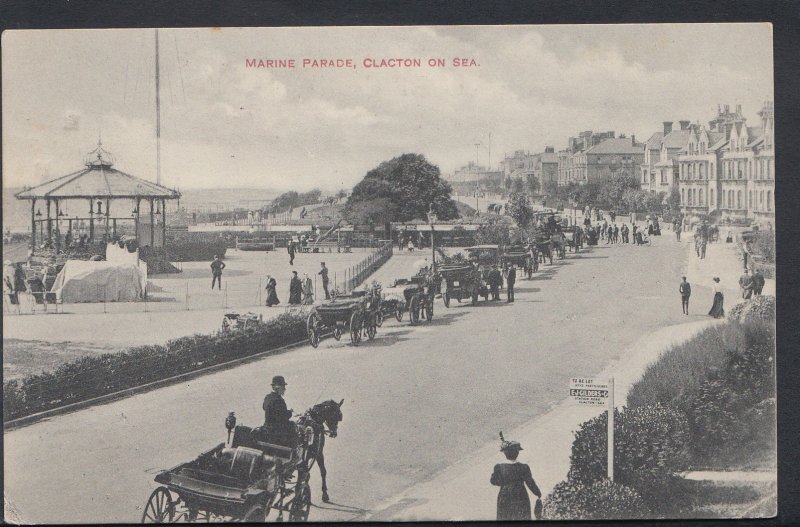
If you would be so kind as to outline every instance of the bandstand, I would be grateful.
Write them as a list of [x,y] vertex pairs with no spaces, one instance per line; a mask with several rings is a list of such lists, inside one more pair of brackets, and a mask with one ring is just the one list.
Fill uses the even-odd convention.
[[[84,168],[15,194],[16,199],[31,201],[31,255],[41,252],[60,254],[69,249],[63,245],[70,242],[60,233],[65,222],[71,239],[76,240],[73,233],[82,232],[81,242],[107,242],[123,232],[135,235],[139,247],[163,248],[166,243],[166,201],[180,198],[179,192],[114,169],[114,156],[98,143],[97,147],[86,155]],[[66,212],[81,202],[88,205],[88,213],[74,214]],[[43,201],[45,212],[40,209]]]

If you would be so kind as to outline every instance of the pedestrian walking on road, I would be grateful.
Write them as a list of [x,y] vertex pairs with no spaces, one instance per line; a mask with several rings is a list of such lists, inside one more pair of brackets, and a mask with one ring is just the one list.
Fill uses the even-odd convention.
[[325,262],[321,262],[321,269],[318,273],[322,278],[322,283],[323,289],[325,293],[325,299],[330,301],[330,295],[328,287],[329,282],[328,273],[328,269],[326,266]]
[[514,287],[516,279],[516,267],[512,264],[509,269],[507,275],[506,279],[507,287],[507,302],[514,302]]
[[267,276],[267,284],[266,289],[267,293],[266,306],[271,307],[280,303],[277,294],[277,283],[275,279],[271,276]]
[[502,441],[501,450],[509,462],[496,464],[490,479],[490,484],[500,487],[497,500],[497,521],[532,520],[530,500],[527,493],[526,486],[537,498],[535,509],[537,520],[541,514],[541,492],[533,478],[529,465],[517,461],[519,453],[522,449],[521,445],[515,441]]
[[724,296],[721,289],[720,281],[719,277],[714,277],[713,280],[712,289],[714,294],[714,298],[713,302],[712,307],[708,314],[715,318],[722,318],[725,314],[723,305],[724,301]]
[[613,239],[612,243],[619,243],[619,230],[618,226],[614,223],[613,230]]
[[313,284],[308,274],[304,274],[304,277],[302,283],[302,301],[303,305],[310,305],[314,303],[313,292]]
[[691,287],[687,280],[685,276],[683,276],[682,281],[679,286],[679,290],[681,297],[683,314],[688,315],[689,304],[689,300],[691,293]]
[[290,281],[289,304],[292,305],[297,305],[301,304],[302,283],[298,276],[297,271],[292,271],[292,277]]
[[501,273],[497,267],[497,265],[493,265],[488,275],[488,279],[492,300],[495,301],[500,299],[499,292],[501,285],[502,281],[502,277]]
[[701,238],[700,243],[700,259],[705,259],[706,252],[707,246],[707,241],[705,238]]
[[293,267],[293,262],[295,258],[296,251],[295,247],[294,242],[293,240],[289,240],[287,247],[287,249],[289,256],[289,262]]
[[740,276],[739,281],[739,285],[741,289],[743,299],[749,299],[752,297],[754,286],[754,281],[752,275],[749,274],[749,270],[745,267],[744,273]]
[[756,296],[761,296],[763,288],[765,284],[765,278],[763,274],[760,270],[756,270],[753,275],[753,294]]
[[673,224],[673,229],[676,235],[676,239],[679,243],[680,242],[681,230],[681,225],[680,223],[677,219]]
[[210,266],[212,270],[212,283],[211,287],[213,291],[215,283],[218,285],[218,289],[221,290],[221,286],[222,272],[226,266],[219,256],[220,255],[215,255],[213,260]]

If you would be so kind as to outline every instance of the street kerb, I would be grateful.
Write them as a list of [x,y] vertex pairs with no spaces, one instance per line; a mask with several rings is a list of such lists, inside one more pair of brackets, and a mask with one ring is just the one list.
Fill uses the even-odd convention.
[[[490,486],[489,479],[494,465],[503,461],[499,448],[499,441],[492,441],[427,481],[411,487],[375,509],[373,513],[365,517],[360,515],[353,519],[373,521],[480,520],[494,520],[496,516],[497,487]],[[522,426],[505,433],[506,437],[519,441],[524,448],[519,461],[530,465],[535,479],[545,497],[557,483],[565,479],[569,469],[571,448],[575,430],[584,422],[606,410],[601,407],[581,406],[568,397],[568,385],[564,384],[564,400],[554,404],[547,413]],[[710,319],[666,327],[644,337],[625,350],[623,354],[593,378],[602,379],[615,377],[616,385],[617,408],[624,407],[629,387],[640,378],[646,367],[668,349],[684,342],[704,329],[722,321]]]

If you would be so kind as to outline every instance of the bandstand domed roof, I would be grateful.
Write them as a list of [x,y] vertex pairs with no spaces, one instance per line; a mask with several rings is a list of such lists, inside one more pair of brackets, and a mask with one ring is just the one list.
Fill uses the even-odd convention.
[[16,194],[17,199],[63,199],[92,198],[139,198],[176,199],[180,197],[180,192],[131,175],[113,168],[114,158],[112,154],[103,148],[99,141],[97,147],[86,155],[84,169],[60,177]]

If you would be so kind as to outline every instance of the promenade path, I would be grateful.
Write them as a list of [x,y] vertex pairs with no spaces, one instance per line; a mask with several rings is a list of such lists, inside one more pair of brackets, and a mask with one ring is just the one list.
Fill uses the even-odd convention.
[[[380,519],[403,518],[407,503],[384,507],[389,500],[468,459],[486,463],[482,484],[489,488],[490,463],[476,454],[497,441],[498,430],[515,431],[545,415],[565,399],[570,376],[595,374],[629,354],[638,342],[662,328],[708,319],[700,311],[688,317],[682,315],[676,285],[686,269],[687,246],[660,236],[651,247],[598,246],[543,267],[532,281],[519,280],[515,303],[462,304],[446,309],[438,303],[433,323],[416,327],[387,320],[375,340],[355,347],[344,341],[323,340],[318,349],[304,347],[178,384],[48,420],[5,433],[5,491],[9,504],[27,522],[137,522],[157,471],[191,459],[225,438],[224,419],[230,410],[236,411],[240,423],[254,425],[262,421],[261,402],[273,374],[287,376],[287,404],[298,412],[323,399],[345,399],[338,437],[326,442],[326,463],[332,504],[321,504],[318,473],[312,473],[313,502],[311,521],[364,519],[378,513]],[[699,305],[711,305],[710,293],[701,288],[693,297]],[[573,425],[567,421],[553,440],[563,444]],[[484,516],[477,509],[466,511],[462,517],[481,520]],[[549,445],[530,444],[524,453],[533,454]],[[534,468],[564,460],[535,459]]]

